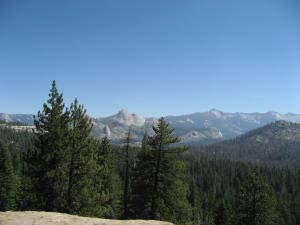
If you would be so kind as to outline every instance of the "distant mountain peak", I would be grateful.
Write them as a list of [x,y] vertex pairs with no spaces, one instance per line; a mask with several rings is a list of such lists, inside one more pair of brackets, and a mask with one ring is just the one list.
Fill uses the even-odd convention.
[[129,113],[127,109],[122,109],[116,114],[119,115],[125,116],[129,115]]
[[131,116],[132,115],[128,112],[129,111],[125,109],[121,109],[115,116],[112,117],[119,118],[125,120],[129,119]]
[[143,126],[145,123],[145,118],[141,116],[134,114],[130,114],[126,109],[122,109],[115,115],[111,117],[114,120],[124,125],[129,126]]
[[223,112],[215,108],[211,108],[213,109],[210,109],[208,113],[211,115],[215,116],[217,118],[221,118],[223,114]]

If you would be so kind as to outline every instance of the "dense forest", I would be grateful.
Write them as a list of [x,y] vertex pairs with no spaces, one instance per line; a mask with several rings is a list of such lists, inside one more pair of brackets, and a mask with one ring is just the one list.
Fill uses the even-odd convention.
[[69,108],[65,106],[62,94],[58,92],[54,81],[48,99],[34,119],[36,128],[33,132],[12,130],[8,127],[0,127],[0,210],[35,210],[54,211],[80,215],[106,218],[133,219],[138,218],[164,220],[177,224],[220,225],[300,225],[300,171],[292,167],[270,167],[247,162],[233,161],[211,154],[200,153],[178,145],[180,139],[174,135],[174,131],[162,117],[153,127],[154,135],[149,137],[145,132],[141,147],[132,146],[130,128],[122,146],[113,146],[108,138],[98,139],[91,135],[92,123],[83,106],[76,98]]
[[295,167],[299,168],[300,164],[300,124],[283,121],[277,121],[246,133],[233,139],[215,143],[208,145],[203,145],[191,146],[190,150],[194,152],[200,152],[208,154],[214,154],[220,158],[225,158],[238,161],[245,161],[263,164],[273,166],[281,166],[294,168]]

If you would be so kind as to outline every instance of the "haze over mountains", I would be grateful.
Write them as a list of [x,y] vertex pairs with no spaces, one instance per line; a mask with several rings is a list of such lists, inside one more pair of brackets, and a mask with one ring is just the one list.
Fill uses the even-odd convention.
[[[264,113],[227,113],[216,109],[212,109],[206,112],[200,112],[178,116],[167,116],[166,119],[175,130],[176,134],[181,137],[182,143],[189,144],[210,143],[235,137],[257,128],[278,120],[283,120],[296,123],[300,123],[300,115],[291,113],[283,114],[271,111]],[[152,134],[151,126],[157,122],[157,118],[146,118],[136,114],[132,114],[123,109],[116,114],[108,117],[100,118],[92,118],[94,126],[93,133],[96,137],[102,137],[107,136],[111,139],[113,143],[120,143],[130,128],[132,133],[133,142],[138,143],[140,142],[145,131],[150,135]],[[0,120],[4,120],[7,122],[14,122],[18,121],[29,125],[33,125],[33,120],[32,115],[26,114],[10,114],[0,113]]]

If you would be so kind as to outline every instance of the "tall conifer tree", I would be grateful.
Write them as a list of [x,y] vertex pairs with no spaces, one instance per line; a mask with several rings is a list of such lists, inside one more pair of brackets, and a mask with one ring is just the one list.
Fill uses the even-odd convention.
[[99,144],[98,147],[95,158],[96,158],[97,164],[94,175],[94,211],[92,215],[100,217],[111,218],[117,218],[120,214],[120,202],[119,200],[121,196],[120,191],[120,181],[118,176],[116,172],[115,161],[112,152],[112,147],[108,138],[104,137]]
[[137,155],[137,161],[135,166],[132,171],[132,189],[131,208],[130,212],[132,217],[137,218],[150,218],[150,214],[151,194],[152,189],[151,176],[154,172],[154,166],[155,166],[148,142],[148,137],[145,132],[142,142],[141,151]]
[[153,126],[154,136],[148,138],[149,150],[139,154],[135,175],[135,185],[134,190],[137,190],[140,195],[143,188],[145,190],[141,196],[135,195],[135,209],[140,207],[144,211],[139,210],[141,216],[152,219],[167,219],[175,222],[182,223],[187,222],[191,215],[191,206],[188,200],[188,185],[184,182],[185,176],[185,167],[184,163],[176,158],[177,154],[186,151],[186,148],[179,147],[175,147],[172,145],[180,142],[179,138],[173,135],[174,129],[170,128],[167,122],[161,117],[158,122],[157,126]]
[[70,106],[70,127],[68,144],[70,153],[68,169],[68,178],[67,201],[67,208],[70,213],[74,213],[82,215],[88,215],[91,210],[90,207],[92,207],[92,196],[94,195],[92,187],[93,179],[94,179],[91,174],[93,174],[95,170],[95,163],[94,158],[96,147],[96,141],[91,137],[92,123],[90,119],[86,114],[86,111],[83,106],[79,104],[77,98]]
[[68,139],[69,111],[65,107],[63,100],[63,95],[58,92],[55,81],[53,81],[49,96],[49,100],[43,106],[42,112],[38,112],[37,116],[34,117],[34,121],[36,128],[36,133],[37,139],[35,151],[31,155],[31,171],[30,171],[37,196],[37,200],[40,209],[50,211],[66,211],[66,197],[68,185],[68,166],[70,155],[68,149]]
[[130,182],[129,184],[130,170],[130,148],[131,136],[131,132],[130,127],[124,142],[125,143],[124,152],[125,161],[124,172],[124,180],[123,199],[123,215],[124,219],[127,219],[129,215],[129,188]]

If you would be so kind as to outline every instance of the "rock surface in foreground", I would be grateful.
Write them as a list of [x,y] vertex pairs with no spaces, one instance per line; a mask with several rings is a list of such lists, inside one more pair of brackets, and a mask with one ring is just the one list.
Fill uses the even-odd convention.
[[26,212],[0,212],[0,225],[173,225],[172,223],[156,221],[144,220],[113,220],[93,218],[86,217],[82,217],[71,215],[59,213],[43,212],[36,212],[28,211]]

